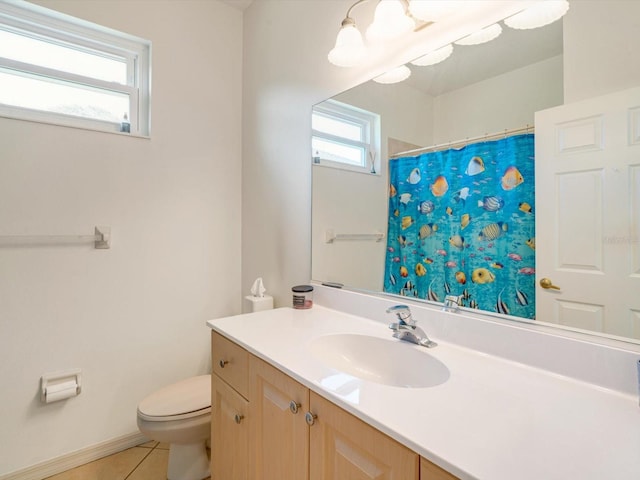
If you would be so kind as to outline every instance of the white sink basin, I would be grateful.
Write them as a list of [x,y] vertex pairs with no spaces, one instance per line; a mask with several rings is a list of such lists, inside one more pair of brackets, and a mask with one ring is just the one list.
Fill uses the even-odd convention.
[[428,353],[425,348],[394,339],[386,339],[364,335],[350,334],[337,334],[318,337],[310,342],[310,351],[313,356],[328,366],[358,378],[369,381],[392,386],[413,388],[432,387],[446,382],[450,374],[448,368],[439,360]]

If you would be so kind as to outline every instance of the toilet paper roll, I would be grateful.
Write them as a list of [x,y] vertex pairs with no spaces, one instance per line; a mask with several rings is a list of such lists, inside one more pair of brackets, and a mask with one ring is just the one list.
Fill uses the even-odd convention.
[[257,312],[266,310],[273,309],[273,297],[269,295],[265,295],[262,297],[255,297],[250,295],[245,297],[245,312]]
[[74,381],[68,381],[46,386],[45,403],[49,403],[73,397],[77,395],[77,383]]

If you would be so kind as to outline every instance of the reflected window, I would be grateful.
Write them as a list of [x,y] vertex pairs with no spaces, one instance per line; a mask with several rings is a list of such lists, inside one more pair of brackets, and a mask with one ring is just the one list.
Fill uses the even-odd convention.
[[378,154],[380,141],[380,118],[378,114],[366,111],[341,102],[330,100],[313,107],[312,118],[312,152],[314,164],[329,166],[371,173],[376,173],[375,165]]

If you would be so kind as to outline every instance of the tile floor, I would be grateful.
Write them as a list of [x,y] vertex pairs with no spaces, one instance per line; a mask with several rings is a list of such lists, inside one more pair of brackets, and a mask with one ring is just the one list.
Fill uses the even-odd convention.
[[168,444],[151,441],[78,467],[47,478],[46,480],[166,480],[166,475],[169,451]]

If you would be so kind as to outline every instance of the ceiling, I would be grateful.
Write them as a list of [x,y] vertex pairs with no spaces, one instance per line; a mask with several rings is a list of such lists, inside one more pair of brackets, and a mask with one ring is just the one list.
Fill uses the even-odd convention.
[[427,67],[408,65],[412,71],[412,76],[404,82],[433,96],[437,96],[505,73],[562,54],[563,48],[562,20],[544,27],[531,30],[515,30],[505,26],[501,35],[496,39],[485,44],[472,46],[454,46],[453,54],[442,63]]

